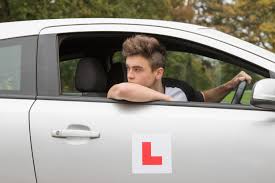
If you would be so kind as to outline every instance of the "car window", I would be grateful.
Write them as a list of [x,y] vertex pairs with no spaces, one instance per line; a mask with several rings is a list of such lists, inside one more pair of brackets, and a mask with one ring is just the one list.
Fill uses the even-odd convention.
[[[247,86],[244,94],[241,101],[241,104],[248,105],[250,104],[252,86],[259,80],[263,79],[264,77],[258,74],[238,66],[219,60],[196,54],[186,52],[174,51],[168,51],[166,59],[165,73],[164,77],[176,79],[180,80],[185,81],[189,84],[195,89],[199,91],[203,91],[212,88],[216,87],[225,83],[231,79],[237,74],[241,71],[244,71],[251,75],[253,79],[252,83]],[[122,55],[120,50],[113,55],[113,62],[124,62]],[[233,98],[235,91],[231,91],[222,101],[222,103],[228,103],[230,104]]]
[[80,95],[80,93],[75,87],[75,74],[77,65],[80,59],[71,59],[73,60],[68,60],[61,62],[60,63],[60,71],[61,87],[61,91],[62,95]]
[[[91,57],[83,57],[85,58],[80,58],[67,60],[60,62],[59,67],[60,67],[61,95],[82,96],[86,96],[90,97],[94,96],[99,97],[106,97],[107,92],[106,83],[107,84],[107,73],[105,73],[104,62],[101,60],[97,58]],[[95,62],[98,61],[102,69],[101,71],[96,70],[100,67],[96,64],[96,68],[85,67],[85,64],[89,63],[93,63]],[[106,84],[99,83],[96,82],[104,82],[105,79],[105,83]],[[78,76],[77,73],[77,68],[79,69],[78,72]],[[106,77],[106,78],[101,78],[102,76]],[[99,89],[99,88],[104,88],[100,90]],[[90,65],[88,64],[88,66],[92,66]],[[94,72],[94,74],[92,73],[90,72]],[[78,80],[78,85],[77,83]]]
[[36,37],[26,37],[24,38],[20,38],[4,40],[0,40],[0,94],[24,94],[29,95],[35,93],[35,77],[36,41]]
[[[231,64],[224,61],[203,56],[196,54],[182,52],[168,51],[167,58],[165,77],[173,78],[186,81],[188,83],[197,90],[202,91],[212,88],[216,87],[225,83],[233,78],[237,74],[241,71],[244,71],[253,77],[252,83],[248,85],[242,99],[241,103],[246,105],[250,103],[251,91],[253,84],[264,77],[260,75],[236,65]],[[234,95],[235,91],[231,91],[223,100],[222,103],[230,103]]]
[[9,46],[0,48],[0,57],[2,61],[1,63],[0,72],[0,90],[20,90],[21,72],[21,64],[22,46],[20,45],[12,45],[14,46]]
[[[124,62],[121,52],[122,42],[128,37],[132,35],[131,33],[127,34],[111,33],[105,33],[99,33],[95,34],[89,33],[82,34],[80,33],[59,35],[61,40],[59,51],[60,81],[61,95],[83,95],[92,97],[95,96],[106,97],[106,94],[111,85],[115,83],[123,77],[125,77],[125,73],[121,74],[116,73],[120,70],[117,66],[121,65],[115,63],[120,62]],[[164,77],[174,79],[185,81],[197,91],[202,91],[216,87],[225,83],[231,79],[241,71],[245,71],[252,76],[253,82],[247,86],[245,93],[242,99],[241,103],[247,105],[250,103],[252,85],[257,81],[264,78],[262,75],[268,77],[268,72],[264,69],[254,65],[233,55],[202,45],[184,40],[161,36],[156,36],[166,47],[167,53],[165,73]],[[102,75],[98,78],[93,78],[95,82],[106,82],[107,86],[102,91],[103,84],[100,91],[96,87],[92,90],[86,88],[81,92],[75,87],[76,81],[75,73],[76,73],[77,64],[81,58],[96,58],[100,60],[100,64],[104,68],[100,71],[104,71],[106,75],[103,80]],[[234,91],[226,96],[222,102],[223,103],[230,103],[234,95]],[[80,78],[88,81],[92,78],[84,74]],[[88,93],[98,93],[101,95],[85,95]],[[116,75],[114,80],[110,76],[115,73]]]

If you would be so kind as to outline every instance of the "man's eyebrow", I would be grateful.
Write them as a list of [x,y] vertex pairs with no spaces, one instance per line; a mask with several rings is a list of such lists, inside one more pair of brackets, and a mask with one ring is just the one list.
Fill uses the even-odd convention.
[[[142,66],[136,65],[134,66],[131,67],[133,68],[144,68]],[[128,65],[125,66],[128,68],[130,68],[130,66]]]

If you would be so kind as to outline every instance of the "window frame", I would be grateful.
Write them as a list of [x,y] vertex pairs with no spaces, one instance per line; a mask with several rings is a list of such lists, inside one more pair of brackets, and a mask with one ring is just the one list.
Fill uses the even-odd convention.
[[[60,43],[59,36],[61,34],[44,34],[40,36],[39,40],[38,55],[39,60],[38,65],[38,95],[37,99],[52,100],[76,101],[91,102],[118,103],[137,104],[137,103],[132,102],[118,101],[105,98],[98,97],[76,96],[67,96],[61,95],[60,75],[59,66],[59,47]],[[263,110],[257,108],[253,106],[242,105],[236,104],[234,105],[230,104],[216,103],[180,102],[170,102],[156,101],[154,102],[141,103],[144,105],[156,105],[179,106],[201,107],[214,108],[239,109],[248,110]],[[192,43],[209,49],[219,51],[220,53],[229,54],[217,49],[208,47],[199,43],[195,42]],[[76,32],[80,34],[84,34],[113,33],[111,32],[103,32],[105,31],[96,32],[90,31],[92,32]],[[250,62],[247,61],[248,65],[254,67],[254,66],[259,67]],[[171,38],[189,42],[191,42],[182,38]],[[166,35],[162,35],[156,34],[156,36],[161,37],[167,37]],[[231,56],[243,61],[243,59],[233,55]],[[50,69],[52,74],[46,73]],[[46,60],[46,55],[51,55],[47,58]],[[125,33],[133,33],[129,31],[130,32],[122,32]],[[73,34],[71,32],[65,34]],[[269,71],[267,71],[267,72],[269,76]],[[47,66],[45,65],[50,64]],[[264,69],[263,67],[260,68]]]

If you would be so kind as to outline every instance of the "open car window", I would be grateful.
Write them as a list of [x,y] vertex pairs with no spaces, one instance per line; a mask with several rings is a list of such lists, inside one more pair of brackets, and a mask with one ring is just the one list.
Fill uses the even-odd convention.
[[75,75],[78,62],[79,64],[80,59],[78,58],[74,59],[68,60],[62,62],[61,61],[59,65],[60,67],[60,75],[61,87],[61,91],[62,95],[81,95],[81,93],[76,89],[75,84]]
[[[225,83],[233,78],[237,74],[241,71],[244,71],[250,75],[253,79],[251,83],[247,86],[241,101],[241,104],[246,105],[250,104],[251,95],[251,91],[254,84],[258,81],[265,78],[265,77],[252,71],[246,69],[236,65],[225,62],[221,60],[211,58],[197,54],[180,51],[168,51],[166,61],[165,73],[164,78],[170,78],[179,80],[184,81],[191,85],[195,90],[202,91],[216,87]],[[227,95],[220,103],[225,103],[230,104],[235,94],[235,90]],[[114,54],[113,59],[114,62],[124,62],[120,50]]]
[[[70,34],[60,35],[60,59],[60,67],[61,95],[69,95],[105,97],[107,95],[85,95],[88,93],[107,93],[111,79],[109,74],[114,64],[120,62],[124,62],[121,53],[122,42],[128,37],[132,35],[131,33],[89,33],[82,34],[77,33],[75,34]],[[241,103],[245,105],[249,104],[251,96],[251,91],[252,87],[255,82],[268,76],[268,71],[253,65],[231,55],[214,50],[208,47],[178,39],[154,35],[165,46],[168,52],[167,53],[165,73],[165,77],[185,81],[198,91],[203,91],[223,84],[233,78],[238,73],[243,70],[252,76],[253,80],[251,84],[247,86],[246,90],[242,99]],[[99,79],[97,81],[106,82],[106,87],[105,91],[81,91],[76,86],[76,72],[78,63],[84,58],[95,58],[101,62],[102,68],[106,75],[106,81]],[[234,91],[226,96],[222,102],[223,103],[230,103],[234,95]],[[81,79],[88,79],[85,76]]]
[[[264,77],[254,72],[248,70],[239,66],[222,61],[224,60],[215,59],[193,53],[169,51],[167,57],[167,67],[165,77],[173,78],[186,81],[188,83],[194,88],[199,91],[204,91],[208,89],[214,88],[223,84],[230,80],[241,71],[244,71],[250,75],[253,79],[252,83],[247,86],[244,94],[242,98],[241,103],[242,104],[248,105],[250,102],[252,86],[259,80],[264,78]],[[221,102],[224,103],[231,103],[235,92],[235,90],[227,95]]]

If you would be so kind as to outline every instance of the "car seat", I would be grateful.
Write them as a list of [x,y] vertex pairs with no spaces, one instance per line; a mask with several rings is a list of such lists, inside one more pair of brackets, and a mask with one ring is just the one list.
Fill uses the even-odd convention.
[[96,58],[92,58],[88,57],[90,58],[84,58],[80,60],[77,66],[75,76],[75,86],[78,91],[82,92],[83,97],[84,96],[105,97],[107,96],[107,73],[104,68],[103,66],[103,62],[102,62]]

